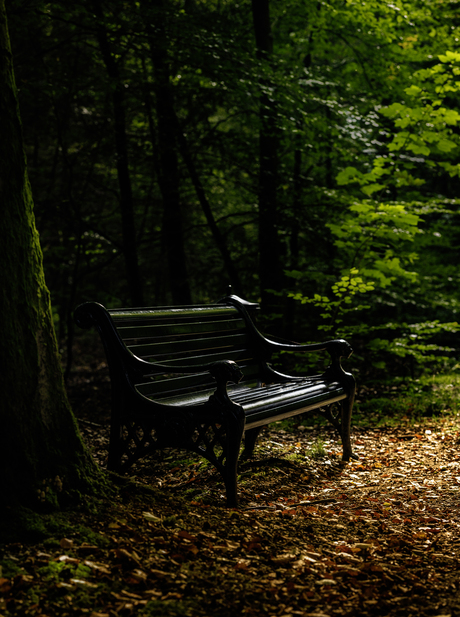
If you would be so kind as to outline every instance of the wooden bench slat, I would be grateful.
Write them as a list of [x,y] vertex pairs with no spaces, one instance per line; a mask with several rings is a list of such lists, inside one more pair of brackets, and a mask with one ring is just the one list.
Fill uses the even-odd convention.
[[[171,393],[176,392],[176,394],[171,394],[165,393],[165,395],[159,399],[162,404],[171,405],[180,407],[189,404],[199,405],[200,404],[204,404],[215,391],[215,388],[211,387],[209,388],[203,388],[202,390],[187,394],[178,394],[176,390],[171,389]],[[258,387],[258,383],[254,381],[252,382],[245,382],[244,386],[238,385],[228,389],[232,400],[234,400],[234,391],[248,391]],[[203,382],[203,386],[206,386],[205,382]]]
[[159,400],[171,392],[178,392],[185,391],[191,388],[210,388],[215,386],[215,381],[209,373],[196,373],[196,374],[174,377],[136,384],[136,389],[142,394],[147,397],[154,397]]
[[231,317],[241,318],[237,309],[233,307],[213,307],[207,305],[193,307],[166,307],[139,309],[109,309],[108,311],[113,321],[118,327],[131,324],[134,325],[138,323],[145,324],[153,323],[158,324],[164,320],[165,322],[199,320],[207,320],[220,318],[225,319]]
[[[259,386],[254,382],[250,384],[239,385],[228,388],[230,400],[241,404],[246,414],[246,429],[254,428],[281,419],[309,411],[319,407],[324,403],[338,402],[346,398],[347,394],[339,383],[327,384],[310,382],[306,383],[286,382],[281,389],[278,385],[270,386]],[[167,396],[160,401],[164,404],[181,407],[189,405],[197,405],[205,403],[213,392],[212,388],[184,395]]]
[[247,414],[246,419],[246,430],[250,429],[260,427],[272,422],[274,422],[299,415],[319,408],[326,404],[329,406],[333,404],[344,400],[348,397],[346,393],[338,394],[331,397],[330,393],[319,393],[311,397],[307,398],[300,404],[297,400],[286,401],[282,404],[265,408],[261,406],[257,409],[249,410],[244,409]]
[[170,359],[163,359],[160,364],[169,368],[170,367],[173,371],[175,366],[185,366],[189,367],[198,366],[215,362],[219,360],[230,360],[243,363],[254,360],[247,349],[243,349],[229,350],[225,349],[216,353],[204,353],[196,355],[184,357],[177,357]]
[[239,348],[247,346],[247,334],[236,334],[230,336],[212,337],[210,338],[170,340],[141,344],[128,345],[128,348],[137,356],[143,358],[159,358],[165,356],[170,357],[187,352],[196,351],[201,351],[204,355],[211,350]]
[[232,319],[234,320],[211,321],[202,321],[191,324],[189,322],[183,323],[172,323],[122,326],[117,328],[123,340],[127,341],[131,339],[147,339],[168,338],[181,336],[190,337],[200,333],[211,336],[219,333],[245,331],[244,322],[240,319]]
[[157,319],[162,318],[170,319],[176,316],[194,316],[202,314],[226,315],[227,314],[238,314],[238,310],[233,306],[224,305],[198,304],[197,305],[169,306],[130,308],[115,308],[107,309],[107,312],[111,315],[112,319],[139,319],[143,321],[149,316],[153,316]]

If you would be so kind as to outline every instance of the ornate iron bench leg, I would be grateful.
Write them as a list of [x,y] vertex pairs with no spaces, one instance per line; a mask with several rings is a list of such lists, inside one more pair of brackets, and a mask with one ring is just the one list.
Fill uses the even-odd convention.
[[356,459],[359,457],[357,455],[353,454],[351,444],[350,438],[351,418],[351,414],[353,402],[348,399],[342,400],[341,429],[341,437],[343,450],[342,461],[349,461],[351,457],[352,459]]
[[245,419],[244,412],[240,406],[234,405],[232,411],[227,427],[226,444],[226,455],[224,480],[226,488],[227,504],[228,507],[236,507],[238,504],[237,489],[237,469],[242,438],[244,431]]
[[341,402],[342,409],[341,410],[341,435],[343,450],[342,461],[348,461],[351,459],[358,459],[359,457],[352,452],[350,437],[351,427],[351,419],[355,393],[356,385],[354,377],[350,374],[347,374],[349,389],[349,396]]
[[244,450],[242,456],[244,459],[248,458],[252,456],[257,438],[261,431],[263,427],[254,427],[256,428],[249,429],[245,432],[244,439]]

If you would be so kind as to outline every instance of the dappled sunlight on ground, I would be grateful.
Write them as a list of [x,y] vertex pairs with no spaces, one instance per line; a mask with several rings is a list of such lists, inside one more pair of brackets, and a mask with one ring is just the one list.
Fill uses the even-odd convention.
[[[458,426],[452,421],[425,423],[404,428],[353,429],[353,443],[360,460],[342,464],[339,444],[329,428],[282,424],[264,429],[254,458],[239,465],[240,509],[226,509],[222,481],[215,470],[196,456],[172,450],[138,464],[130,481],[120,480],[118,497],[111,503],[100,502],[97,512],[68,513],[69,529],[57,531],[43,543],[7,546],[3,557],[7,559],[0,588],[3,595],[2,614],[83,615],[259,615],[434,615],[460,615],[458,597],[460,549],[460,455]],[[98,461],[104,465],[108,430],[83,418],[82,430]],[[8,572],[12,562],[17,570]]]

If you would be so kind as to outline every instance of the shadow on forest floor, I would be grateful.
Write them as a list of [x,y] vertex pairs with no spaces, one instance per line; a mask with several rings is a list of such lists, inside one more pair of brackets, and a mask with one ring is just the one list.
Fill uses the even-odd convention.
[[[39,541],[29,544],[18,542],[4,546],[0,582],[0,615],[87,615],[94,617],[142,615],[195,615],[342,616],[393,615],[460,616],[460,516],[460,462],[458,421],[447,418],[436,423],[423,422],[407,427],[353,430],[353,446],[361,459],[345,464],[340,461],[340,445],[327,427],[276,424],[264,429],[254,458],[240,465],[238,510],[225,508],[223,485],[217,472],[202,460],[187,453],[171,450],[137,466],[130,479],[120,481],[113,501],[91,501],[84,508],[43,519],[47,530]],[[99,463],[104,467],[108,434],[108,381],[81,377],[76,392],[70,386],[70,395],[85,439]]]

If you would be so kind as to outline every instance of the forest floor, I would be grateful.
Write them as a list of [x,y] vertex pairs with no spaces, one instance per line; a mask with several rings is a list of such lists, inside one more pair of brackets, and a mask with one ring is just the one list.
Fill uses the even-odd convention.
[[[0,552],[0,615],[119,617],[139,615],[156,616],[296,616],[329,617],[381,615],[460,616],[460,421],[455,417],[371,428],[353,428],[353,443],[360,460],[342,464],[338,440],[327,427],[296,422],[270,425],[262,432],[254,458],[240,465],[239,490],[240,508],[226,508],[222,481],[215,470],[198,458],[172,450],[137,468],[130,479],[120,480],[112,501],[92,499],[78,509],[42,517],[35,536],[4,545]],[[107,381],[81,380],[69,393],[83,434],[96,459],[104,466],[108,436],[107,415]]]

